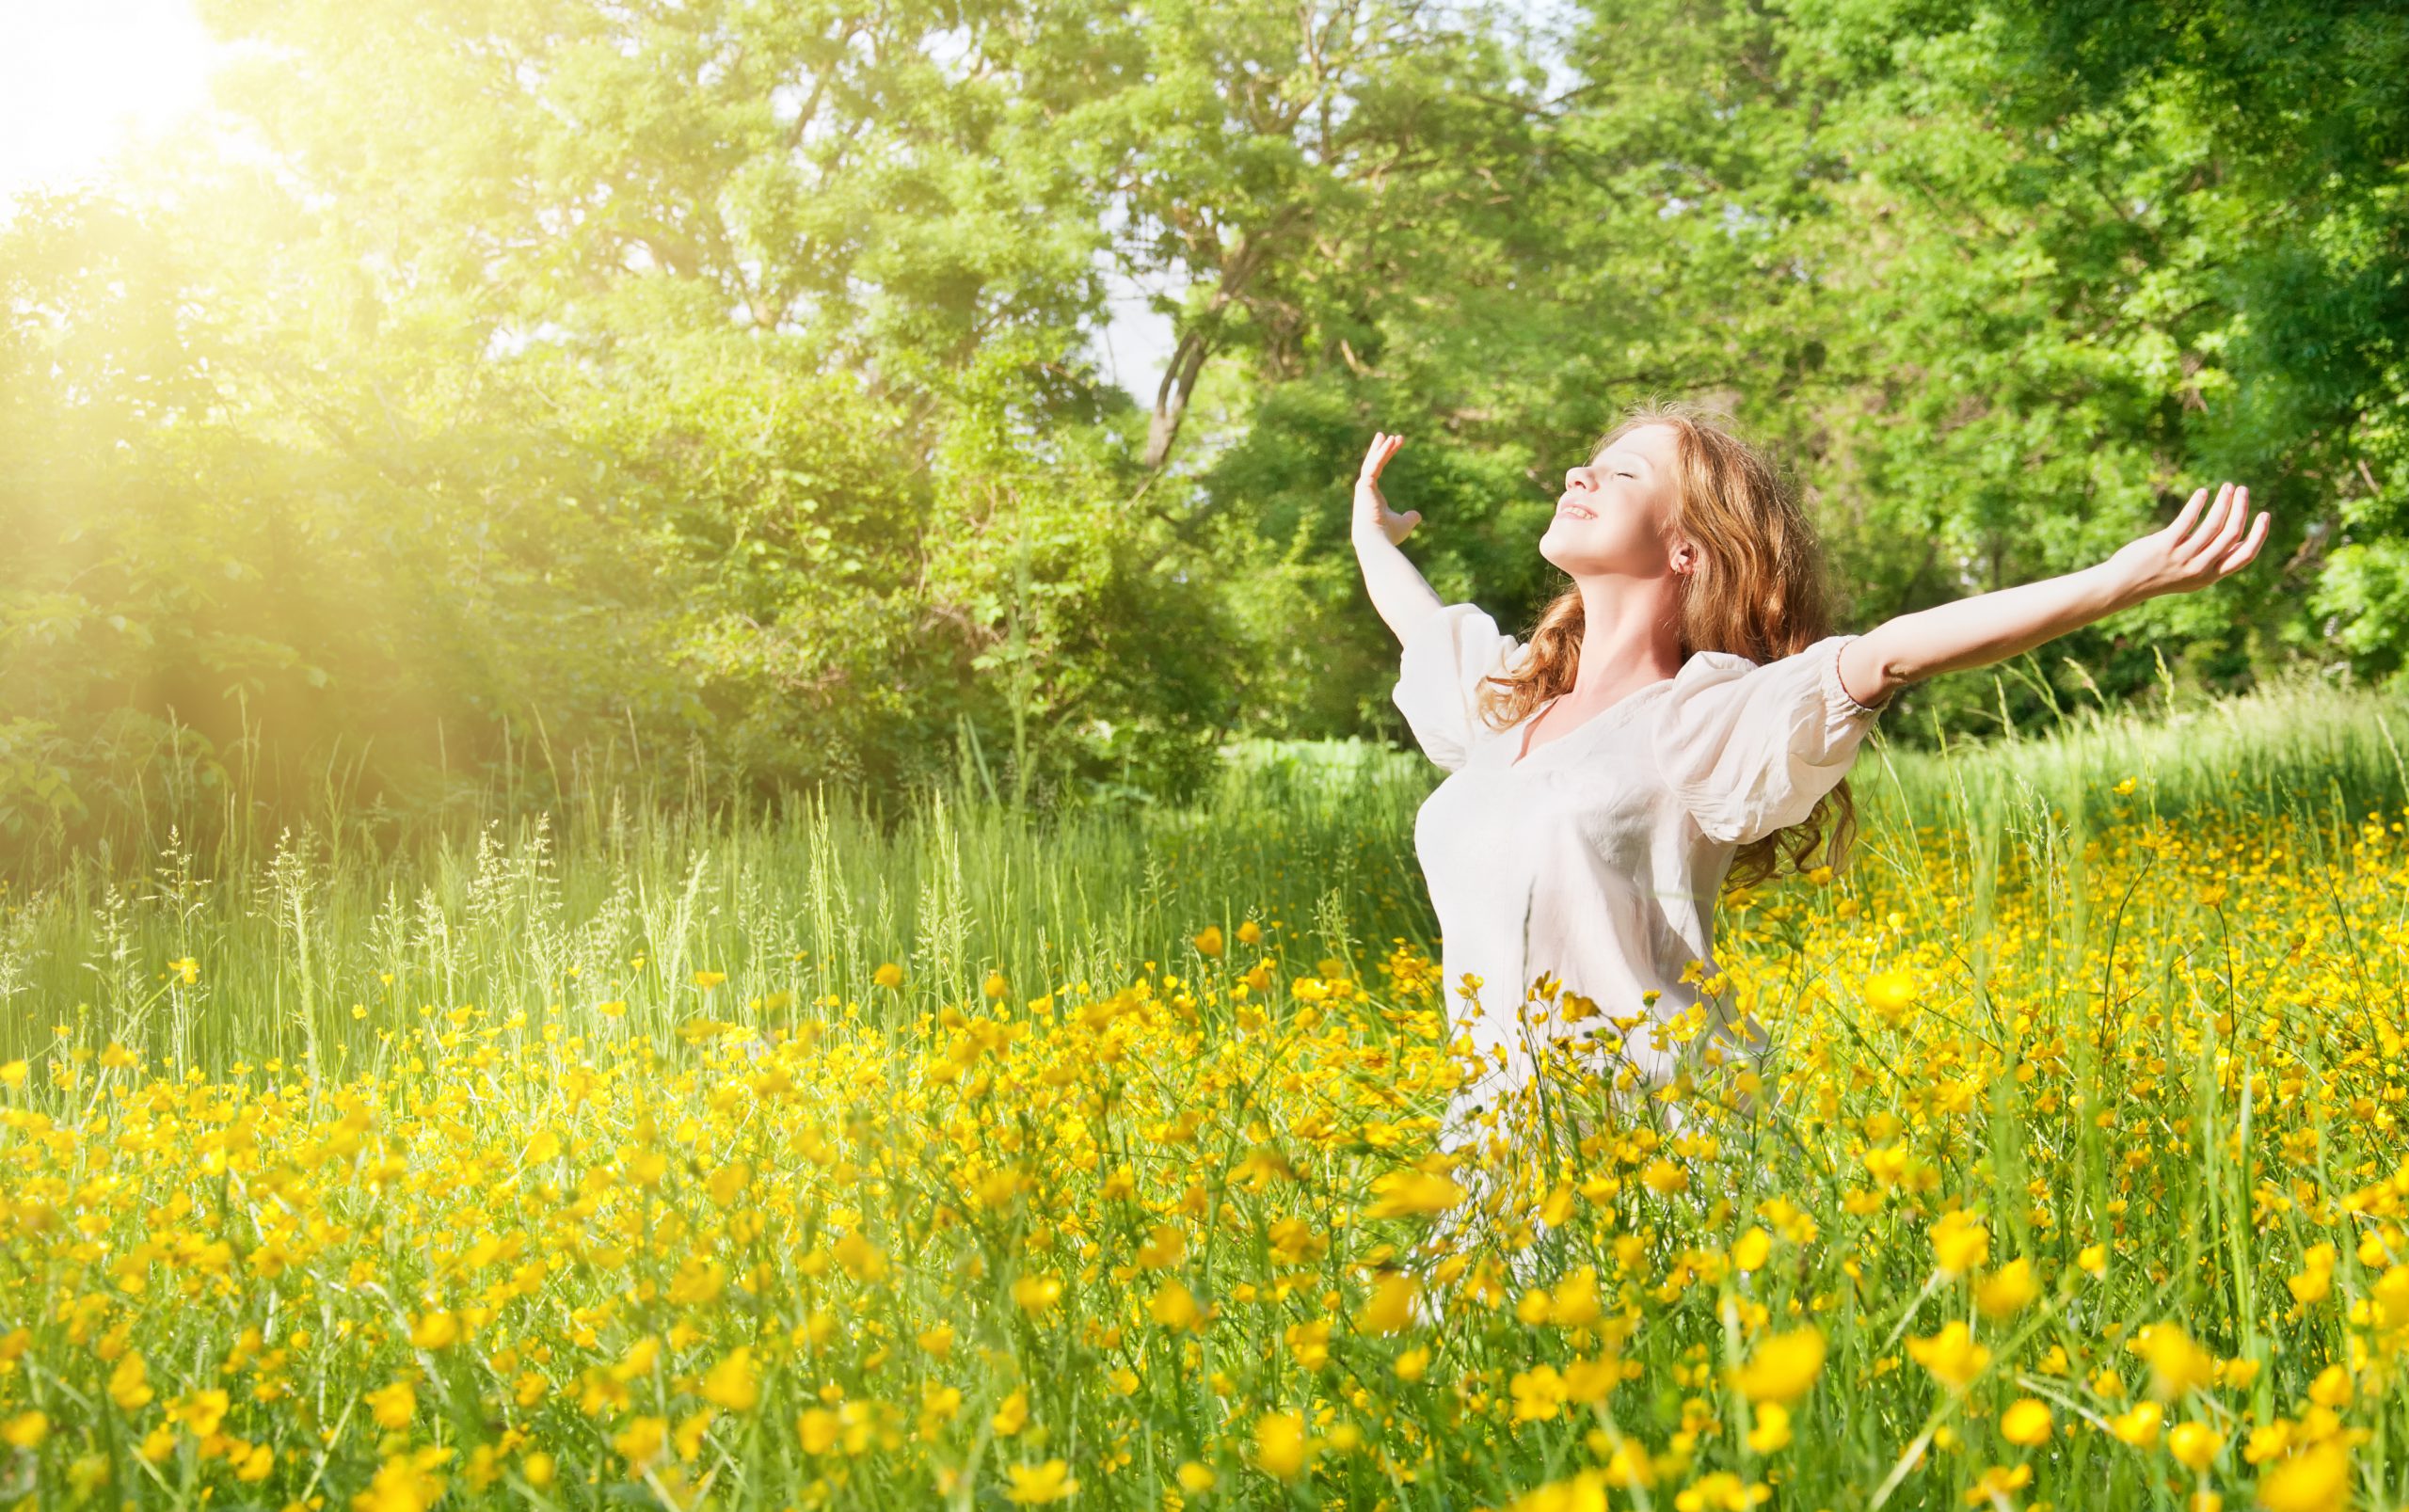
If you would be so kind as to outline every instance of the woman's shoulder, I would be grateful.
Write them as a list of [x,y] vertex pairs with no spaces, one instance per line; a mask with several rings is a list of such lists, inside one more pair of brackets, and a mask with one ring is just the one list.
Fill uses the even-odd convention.
[[1676,691],[1721,681],[1757,670],[1762,664],[1737,653],[1712,649],[1699,649],[1692,652],[1676,673],[1671,684]]

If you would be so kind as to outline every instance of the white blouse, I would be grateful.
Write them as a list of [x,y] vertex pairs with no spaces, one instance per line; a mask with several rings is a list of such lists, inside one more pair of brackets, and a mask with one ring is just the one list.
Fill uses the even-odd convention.
[[[1461,1137],[1464,1116],[1529,1080],[1537,1037],[1591,1032],[1611,1046],[1618,1033],[1604,1019],[1642,1014],[1660,1022],[1703,1001],[1709,1028],[1728,1043],[1763,1044],[1753,1021],[1733,1030],[1729,1006],[1696,985],[1713,975],[1714,905],[1737,848],[1799,821],[1843,778],[1882,707],[1859,705],[1840,683],[1838,653],[1854,635],[1834,635],[1763,666],[1732,652],[1696,651],[1674,676],[1645,687],[1523,756],[1524,736],[1544,707],[1502,731],[1477,714],[1482,678],[1518,667],[1528,651],[1475,604],[1446,605],[1416,625],[1405,642],[1394,699],[1426,754],[1449,773],[1419,808],[1414,839],[1440,926],[1450,1025],[1468,1027],[1489,1074],[1458,1092],[1447,1140]],[[1527,1027],[1516,1022],[1528,985],[1546,973],[1596,1004],[1601,1020],[1568,1026],[1555,1011]],[[1671,1080],[1679,1059],[1642,1023],[1621,1040],[1623,1055],[1651,1086]],[[1461,992],[1466,972],[1480,978],[1477,1008]]]

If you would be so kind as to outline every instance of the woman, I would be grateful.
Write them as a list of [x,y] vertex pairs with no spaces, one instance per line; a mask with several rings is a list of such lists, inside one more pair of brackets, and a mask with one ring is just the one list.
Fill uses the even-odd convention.
[[1713,904],[1727,881],[1762,881],[1784,859],[1800,867],[1832,822],[1827,860],[1843,865],[1854,819],[1844,778],[1867,732],[1900,686],[1946,672],[1997,662],[2153,596],[2199,589],[2248,565],[2267,535],[2268,515],[2248,523],[2248,489],[2198,490],[2173,522],[2084,570],[1903,615],[1862,634],[1832,633],[1812,531],[1764,460],[1687,406],[1651,405],[1631,412],[1567,478],[1540,553],[1572,579],[1522,644],[1473,604],[1444,605],[1397,547],[1420,517],[1389,509],[1377,484],[1402,438],[1376,436],[1357,478],[1352,536],[1373,605],[1403,645],[1395,699],[1426,754],[1450,773],[1420,808],[1415,841],[1441,926],[1449,1022],[1469,1029],[1478,1066],[1452,1105],[1442,1143],[1460,1148],[1506,1095],[1531,1082],[1537,1055],[1551,1039],[1596,1033],[1624,1087],[1661,1087],[1703,1058],[1763,1043],[1755,1024],[1737,1024],[1713,988]]

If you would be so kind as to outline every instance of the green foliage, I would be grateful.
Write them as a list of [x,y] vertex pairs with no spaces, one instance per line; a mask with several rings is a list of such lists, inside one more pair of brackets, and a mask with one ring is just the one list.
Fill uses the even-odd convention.
[[[1674,391],[1719,400],[1794,468],[1826,534],[1849,626],[2095,561],[2221,476],[2248,481],[2277,527],[2257,566],[2208,597],[2159,600],[2051,647],[2034,674],[1949,677],[1907,692],[1889,725],[1907,741],[2026,728],[2179,684],[2239,688],[2289,661],[2363,676],[2398,669],[2409,626],[2409,20],[2379,7],[2143,8],[2013,0],[1634,0],[1539,32],[1492,12],[1265,3],[604,8],[583,0],[210,0],[204,19],[247,48],[218,84],[252,151],[187,144],[93,196],[24,199],[0,228],[0,834],[37,851],[89,842],[163,803],[186,823],[271,829],[331,784],[397,815],[436,811],[493,771],[539,801],[614,746],[663,774],[702,760],[758,794],[830,783],[879,799],[964,771],[1025,804],[1189,792],[1232,735],[1394,734],[1394,645],[1364,608],[1344,531],[1346,483],[1371,430],[1407,432],[1393,495],[1426,519],[1411,547],[1440,591],[1524,621],[1559,584],[1533,547],[1561,477],[1628,399]],[[1163,293],[1177,345],[1157,392],[1133,405],[1089,360],[1109,266]]]

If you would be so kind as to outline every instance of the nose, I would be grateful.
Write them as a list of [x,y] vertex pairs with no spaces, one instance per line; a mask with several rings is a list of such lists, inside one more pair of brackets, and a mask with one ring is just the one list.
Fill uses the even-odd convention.
[[1569,469],[1566,477],[1566,485],[1568,489],[1577,489],[1590,486],[1588,468],[1584,466]]

